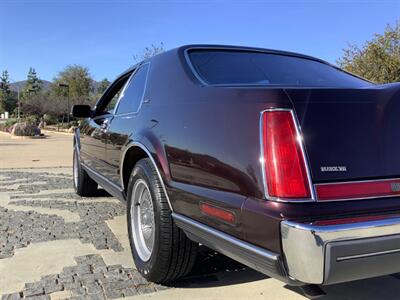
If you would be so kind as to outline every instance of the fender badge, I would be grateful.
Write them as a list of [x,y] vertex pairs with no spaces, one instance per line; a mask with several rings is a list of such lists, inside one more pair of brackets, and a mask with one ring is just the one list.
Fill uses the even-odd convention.
[[347,172],[347,166],[322,166],[321,168],[321,172]]

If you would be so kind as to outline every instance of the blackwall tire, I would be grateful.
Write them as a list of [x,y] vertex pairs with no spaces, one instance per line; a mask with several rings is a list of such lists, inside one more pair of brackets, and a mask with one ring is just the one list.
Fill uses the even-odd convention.
[[[174,281],[190,272],[195,262],[197,254],[198,244],[187,238],[184,232],[175,225],[171,215],[171,211],[156,170],[150,159],[146,158],[139,161],[135,166],[130,178],[128,189],[128,211],[127,216],[129,237],[133,256],[137,270],[148,280],[157,283],[168,283]],[[149,206],[153,210],[154,222],[153,226],[154,240],[152,245],[149,231],[151,214],[149,212]],[[142,232],[143,240],[140,235],[138,224],[143,225],[144,231]],[[144,245],[139,244],[144,241],[150,253],[146,253]],[[134,206],[141,206],[142,199],[145,207],[143,210]],[[138,193],[143,193],[144,200],[138,196]],[[152,205],[148,205],[149,197]],[[141,222],[137,217],[142,216]]]
[[98,191],[98,184],[94,180],[90,178],[86,171],[82,168],[78,152],[74,147],[73,156],[73,184],[75,192],[80,196],[84,197],[88,197],[95,196]]

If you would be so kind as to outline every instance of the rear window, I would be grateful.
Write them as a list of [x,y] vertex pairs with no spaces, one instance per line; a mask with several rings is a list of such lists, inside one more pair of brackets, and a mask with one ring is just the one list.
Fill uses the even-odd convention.
[[246,85],[291,86],[328,87],[361,87],[370,85],[370,83],[326,64],[310,59],[292,56],[266,53],[256,52],[216,50],[191,50],[189,54],[190,61],[198,75],[204,81],[209,84],[216,85]]

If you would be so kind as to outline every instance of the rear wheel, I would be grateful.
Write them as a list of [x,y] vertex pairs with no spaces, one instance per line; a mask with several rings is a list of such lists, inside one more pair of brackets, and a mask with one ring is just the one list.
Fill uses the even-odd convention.
[[76,149],[77,148],[74,148],[73,157],[73,182],[74,188],[76,193],[80,196],[86,197],[95,196],[98,190],[98,185],[94,180],[90,178],[86,171],[82,168],[80,161],[79,155]]
[[158,283],[167,283],[175,280],[187,274],[193,267],[197,254],[198,244],[188,239],[183,231],[177,227],[173,221],[167,199],[156,171],[150,159],[146,158],[139,161],[135,166],[130,178],[128,189],[128,228],[131,247],[135,263],[137,269],[147,280]]

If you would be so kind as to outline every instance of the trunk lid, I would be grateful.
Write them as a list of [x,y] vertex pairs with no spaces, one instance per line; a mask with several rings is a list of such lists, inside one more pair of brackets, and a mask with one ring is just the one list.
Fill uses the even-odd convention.
[[287,94],[293,103],[304,138],[304,143],[314,183],[338,181],[379,179],[400,177],[400,83],[396,83],[360,89],[286,89]]

